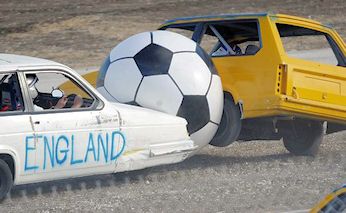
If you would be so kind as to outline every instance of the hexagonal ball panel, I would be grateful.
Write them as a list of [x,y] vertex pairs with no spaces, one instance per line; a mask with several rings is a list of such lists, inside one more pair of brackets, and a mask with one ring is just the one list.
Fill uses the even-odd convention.
[[100,86],[102,87],[97,87],[98,92],[105,98],[109,101],[114,102],[120,102],[117,100],[112,96],[111,95],[104,87],[105,86]]
[[211,73],[214,74],[218,74],[213,62],[212,62],[211,58],[204,50],[203,48],[198,45],[196,47],[196,52],[202,59],[208,67]]
[[169,69],[169,73],[177,84],[179,88],[180,88],[184,95],[206,95],[211,79],[211,73],[209,69],[201,58],[195,53],[189,53],[183,52],[185,53],[177,53],[173,55],[173,58]]
[[136,106],[141,106],[135,101],[130,101],[132,102],[128,102],[125,104]]
[[213,123],[209,122],[208,124],[203,127],[203,128],[198,131],[194,133],[190,136],[193,141],[199,146],[203,146],[208,144],[214,136],[219,126]]
[[196,43],[190,39],[180,34],[168,31],[159,31],[161,30],[152,32],[153,36],[153,43],[164,47],[168,49],[173,52],[190,51],[194,52],[196,48]]
[[132,57],[133,57],[144,48],[150,44],[151,42],[151,33],[149,32],[143,32],[145,33],[140,33],[132,36],[123,41],[111,50],[110,55],[110,61],[112,62],[121,58]]
[[177,115],[186,119],[188,123],[187,128],[189,133],[192,134],[199,130],[209,122],[210,120],[209,108],[206,96],[200,96],[195,95],[191,96],[184,96],[182,103],[180,107]]
[[210,119],[212,121],[218,124],[220,123],[223,111],[223,107],[224,103],[223,104],[224,99],[223,94],[223,90],[221,80],[219,76],[217,75],[212,75],[212,81],[209,89],[207,95],[207,100],[209,105]]
[[183,97],[179,90],[174,83],[171,78],[167,75],[155,75],[153,76],[148,76],[144,78],[138,90],[136,97],[136,102],[140,105],[144,107],[168,113],[174,115],[176,115],[183,99]]
[[108,56],[104,61],[99,71],[99,73],[96,84],[96,87],[103,87],[104,85],[104,81],[106,73],[111,62],[110,61],[110,57],[108,54]]
[[142,76],[136,64],[132,58],[128,58],[126,59],[122,59],[110,64],[105,77],[105,82],[104,86],[109,93],[115,98],[119,101],[123,103],[134,101],[136,91],[142,79]]
[[161,46],[154,44],[150,44],[134,56],[135,61],[141,72],[143,76],[159,75],[168,73],[169,67],[172,59],[173,53],[169,50]]

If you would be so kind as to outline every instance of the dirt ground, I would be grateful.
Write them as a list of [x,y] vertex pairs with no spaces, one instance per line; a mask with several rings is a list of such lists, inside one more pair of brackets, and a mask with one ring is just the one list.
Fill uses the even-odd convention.
[[[7,200],[0,205],[0,212],[102,212],[107,211],[128,212],[279,212],[310,208],[325,195],[346,181],[346,133],[343,132],[326,136],[319,155],[315,158],[291,156],[284,148],[280,141],[257,141],[242,143],[235,143],[226,148],[205,147],[200,153],[180,164],[152,168],[139,171],[110,175],[98,176],[15,187]],[[99,67],[110,50],[120,41],[135,33],[156,29],[164,20],[182,16],[188,16],[212,14],[269,11],[301,16],[332,24],[345,40],[346,36],[346,7],[345,0],[278,0],[256,1],[244,0],[240,1],[226,0],[156,0],[123,0],[77,0],[73,1],[61,0],[34,0],[28,1],[14,0],[8,1],[0,0],[0,52],[30,55],[55,60],[76,69],[88,67]]]
[[345,10],[346,5],[344,0],[307,0],[303,1],[295,0],[276,0],[258,1],[244,0],[240,1],[228,0],[176,0],[159,0],[155,1],[149,0],[116,1],[106,0],[78,0],[74,1],[60,0],[51,1],[47,0],[34,0],[28,1],[14,0],[8,1],[0,0],[0,48],[1,52],[22,54],[41,57],[57,61],[75,68],[81,68],[93,66],[99,67],[108,53],[117,43],[131,35],[141,32],[156,29],[163,21],[177,17],[213,14],[230,13],[271,11],[277,13],[283,13],[301,16],[332,24],[342,36],[346,38],[345,19],[346,15]]

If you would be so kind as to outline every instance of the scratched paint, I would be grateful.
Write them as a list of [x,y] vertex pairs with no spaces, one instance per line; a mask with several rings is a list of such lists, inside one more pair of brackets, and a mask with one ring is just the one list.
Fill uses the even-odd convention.
[[[108,133],[101,133],[95,134],[91,132],[89,133],[87,141],[77,142],[74,134],[68,135],[45,135],[27,136],[25,140],[25,156],[24,171],[37,170],[46,170],[48,167],[53,169],[59,166],[67,165],[72,166],[80,164],[85,164],[91,162],[107,163],[112,161],[116,161],[118,158],[124,151],[126,144],[125,135],[119,131],[115,131]],[[83,156],[76,157],[76,144],[84,143],[87,144],[84,151],[82,152]],[[35,145],[35,138],[38,143],[43,143],[43,149],[42,153],[36,153],[39,151]],[[43,155],[43,162],[35,162],[36,154]],[[120,140],[116,139],[120,138]]]

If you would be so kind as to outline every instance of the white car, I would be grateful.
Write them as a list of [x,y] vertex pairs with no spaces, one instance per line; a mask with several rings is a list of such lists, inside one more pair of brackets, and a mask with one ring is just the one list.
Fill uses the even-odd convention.
[[[13,185],[23,184],[67,178],[124,171],[135,170],[158,165],[174,163],[182,161],[192,154],[198,148],[190,138],[187,132],[186,120],[166,114],[139,107],[109,102],[103,97],[88,83],[74,71],[64,65],[48,60],[24,56],[5,54],[0,54],[0,199],[4,198]],[[73,82],[75,87],[75,94],[66,94],[57,87],[68,80]]]

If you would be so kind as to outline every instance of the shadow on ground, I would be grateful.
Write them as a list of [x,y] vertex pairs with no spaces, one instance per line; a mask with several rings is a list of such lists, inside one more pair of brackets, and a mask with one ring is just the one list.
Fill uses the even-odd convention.
[[265,162],[270,163],[274,161],[279,162],[288,162],[292,157],[292,155],[288,153],[282,153],[280,154],[273,154],[261,156],[242,157],[209,155],[205,154],[198,154],[188,159],[181,163],[174,164],[154,167],[135,171],[116,173],[115,174],[99,175],[77,178],[68,179],[31,184],[14,186],[10,194],[11,199],[23,197],[32,198],[36,196],[54,193],[63,193],[67,191],[78,191],[86,189],[109,187],[113,185],[121,186],[127,184],[141,182],[148,180],[154,175],[161,175],[166,174],[171,171],[183,172],[195,169],[202,169],[213,168],[217,169],[220,167],[232,165],[237,165]]

